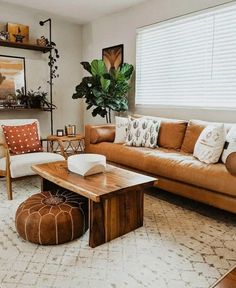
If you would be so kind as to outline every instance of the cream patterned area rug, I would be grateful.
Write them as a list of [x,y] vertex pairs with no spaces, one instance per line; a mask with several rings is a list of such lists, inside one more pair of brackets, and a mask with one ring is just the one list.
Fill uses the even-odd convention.
[[25,241],[18,237],[15,228],[14,220],[15,212],[19,204],[32,194],[39,192],[40,183],[38,177],[34,177],[14,182],[14,201],[6,201],[6,189],[4,180],[0,180],[0,288],[15,287],[23,288],[32,287],[38,288],[51,287],[108,288],[139,288],[143,287],[154,288],[160,288],[209,287],[232,267],[236,264],[236,217],[231,214],[185,199],[167,193],[154,191],[145,196],[145,206],[144,227],[138,229],[109,243],[93,249],[88,246],[88,231],[82,238],[66,244],[55,246],[40,246]]

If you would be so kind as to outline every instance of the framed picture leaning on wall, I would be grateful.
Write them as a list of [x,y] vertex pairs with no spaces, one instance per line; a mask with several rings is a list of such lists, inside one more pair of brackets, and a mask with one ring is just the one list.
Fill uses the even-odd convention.
[[12,97],[14,98],[16,94],[16,90],[19,89],[23,89],[26,93],[26,86],[25,65],[25,58],[23,57],[0,55],[0,100],[1,102],[5,101],[9,101],[7,100]]
[[123,54],[124,46],[125,45],[122,44],[118,45],[102,49],[102,58],[106,66],[108,71],[112,68],[113,68],[117,69],[122,63],[123,65]]

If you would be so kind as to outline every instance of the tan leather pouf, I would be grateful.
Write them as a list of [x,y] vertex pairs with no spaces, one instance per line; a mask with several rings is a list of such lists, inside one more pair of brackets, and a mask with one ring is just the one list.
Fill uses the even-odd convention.
[[236,152],[231,153],[227,158],[226,161],[226,167],[229,172],[234,175],[236,175]]
[[28,241],[39,244],[48,245],[59,244],[67,242],[77,238],[84,234],[88,227],[88,204],[87,199],[82,197],[75,193],[67,191],[63,192],[44,192],[33,195],[21,204],[18,208],[16,213],[15,222],[17,231],[21,237]]

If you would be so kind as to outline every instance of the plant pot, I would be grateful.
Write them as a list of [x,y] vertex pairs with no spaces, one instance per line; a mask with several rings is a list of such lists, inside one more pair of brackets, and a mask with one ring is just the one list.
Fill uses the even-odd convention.
[[30,100],[30,108],[41,108],[41,99],[39,97],[35,97],[31,99]]

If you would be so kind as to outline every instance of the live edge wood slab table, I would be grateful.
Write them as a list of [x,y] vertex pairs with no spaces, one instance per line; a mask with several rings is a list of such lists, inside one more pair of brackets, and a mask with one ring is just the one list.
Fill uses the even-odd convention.
[[158,179],[113,166],[108,164],[106,171],[107,172],[84,177],[69,171],[67,167],[67,161],[56,162],[35,165],[31,167],[36,173],[42,177],[42,191],[57,190],[62,188],[79,194],[87,198],[89,202],[89,245],[93,248],[134,230],[143,225],[143,216],[144,196],[143,187],[150,186]]

